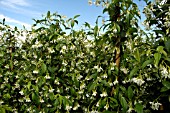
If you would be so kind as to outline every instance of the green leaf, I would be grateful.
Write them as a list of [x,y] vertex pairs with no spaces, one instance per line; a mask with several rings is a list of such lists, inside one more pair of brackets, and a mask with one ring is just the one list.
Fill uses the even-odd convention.
[[1,24],[5,25],[5,18],[3,18],[3,23]]
[[92,82],[88,90],[89,92],[93,90],[96,86],[96,82],[93,83]]
[[48,11],[47,14],[47,18],[50,18],[50,11]]
[[127,13],[126,16],[126,21],[128,27],[130,24],[130,13]]
[[163,49],[165,48],[162,46],[158,46],[157,49],[158,52],[163,53],[166,57],[167,55],[167,54]]
[[46,72],[47,68],[46,64],[44,62],[41,67],[42,72],[41,70],[42,74]]
[[97,24],[94,28],[94,36],[96,37],[98,33],[98,28]]
[[103,14],[108,11],[108,8],[104,8],[103,10]]
[[168,88],[164,86],[164,87],[161,88],[160,92],[164,92],[170,90]]
[[85,27],[86,27],[90,28],[90,24],[86,22],[85,21],[85,25],[84,23]]
[[143,113],[143,105],[139,103],[138,102],[135,106],[135,111],[138,113]]
[[12,111],[12,108],[7,105],[3,105],[3,108],[8,111]]
[[105,110],[107,111],[101,112],[104,113],[113,113],[115,112],[111,111]]
[[137,61],[140,62],[140,58],[139,51],[137,48],[134,53],[135,56],[134,56]]
[[108,72],[108,76],[111,76],[111,69],[109,67]]
[[30,80],[27,85],[28,90],[30,90],[31,82]]
[[59,95],[59,100],[61,106],[62,102],[63,99],[61,95]]
[[116,23],[114,24],[118,32],[120,32],[120,26]]
[[74,25],[74,20],[71,20],[71,26],[73,29]]
[[59,105],[59,100],[57,99],[59,98],[55,99],[54,105],[57,106]]
[[168,39],[165,43],[165,48],[169,53],[170,51],[170,39]]
[[129,34],[137,32],[137,29],[133,27],[134,28],[129,28],[128,30]]
[[77,24],[78,24],[78,21],[76,20],[73,21]]
[[71,86],[70,91],[72,96],[77,94],[76,93],[76,92],[74,88],[72,87]]
[[170,82],[168,81],[163,81],[162,84],[169,89],[170,89]]
[[153,61],[153,59],[148,59],[150,60],[146,60],[142,65],[142,69],[144,69],[147,65],[152,63]]
[[130,85],[128,88],[128,97],[131,101],[133,97],[133,91]]
[[122,96],[120,102],[124,110],[126,111],[128,107],[128,105],[125,98],[123,97]]
[[6,113],[5,109],[0,106],[0,113]]
[[155,64],[157,67],[161,58],[161,54],[159,53],[155,53],[154,56],[155,60]]
[[79,17],[81,15],[75,15],[74,18],[75,19]]
[[139,68],[138,67],[134,67],[131,71],[129,76],[130,80],[132,78],[134,74],[136,74]]

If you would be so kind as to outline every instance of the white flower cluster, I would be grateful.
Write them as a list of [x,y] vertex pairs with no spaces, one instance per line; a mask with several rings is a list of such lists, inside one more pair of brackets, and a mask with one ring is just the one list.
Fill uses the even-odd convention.
[[138,78],[133,78],[130,80],[140,86],[144,84],[146,82],[142,79]]
[[167,78],[170,79],[170,74],[167,69],[168,68],[166,68],[162,66],[163,67],[159,70],[161,70],[161,74],[163,78]]
[[148,102],[151,104],[151,108],[154,110],[158,110],[160,105],[163,105],[161,103],[155,102],[157,103],[152,102]]

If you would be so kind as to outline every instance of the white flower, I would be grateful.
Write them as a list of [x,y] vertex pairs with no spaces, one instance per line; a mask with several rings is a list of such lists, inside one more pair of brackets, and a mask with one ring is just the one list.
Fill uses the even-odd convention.
[[1,99],[0,101],[0,105],[4,103]]
[[151,104],[151,108],[154,110],[158,110],[159,106],[163,104],[156,102],[157,103],[152,102],[148,102]]
[[130,107],[127,112],[127,113],[131,113],[133,110],[134,109]]
[[164,67],[161,68],[161,73],[163,78],[170,78],[170,74],[166,68]]
[[4,66],[5,68],[9,69],[9,65],[8,64]]
[[51,88],[50,90],[49,88],[49,92],[53,92],[55,90]]
[[45,78],[48,79],[52,78],[50,77],[49,74],[46,74]]
[[40,72],[38,70],[34,70],[33,72],[34,74],[38,74]]
[[18,99],[19,102],[23,102],[23,99]]
[[49,53],[54,53],[56,51],[52,48],[48,48]]
[[77,78],[79,81],[82,77],[83,79],[83,76],[79,74],[78,74]]
[[81,106],[77,103],[74,107],[73,110],[77,110],[79,106],[80,107]]
[[85,83],[82,83],[80,86],[80,90],[84,88],[85,88]]
[[66,108],[66,110],[69,111],[72,107],[73,106],[69,106],[67,103]]
[[68,63],[67,62],[63,60],[62,64],[65,66],[67,66]]
[[111,63],[110,66],[111,66],[111,70],[114,70],[116,65],[115,63]]
[[47,107],[51,107],[52,105],[51,104],[47,104]]
[[79,94],[83,94],[83,90],[79,90],[78,92]]
[[24,95],[24,93],[22,89],[19,93],[22,95]]
[[109,104],[107,104],[103,107],[107,110],[108,110],[109,106]]
[[26,102],[31,102],[30,98],[28,97],[26,97]]
[[124,68],[119,69],[125,73],[123,74],[127,74],[128,72],[129,71],[125,68]]
[[93,94],[91,95],[96,96],[97,93],[96,90],[93,90]]
[[110,86],[113,86],[113,83],[112,82],[108,82]]
[[44,103],[44,101],[41,97],[40,99],[40,103]]
[[89,97],[89,94],[86,94],[86,97]]
[[63,46],[62,49],[65,50],[66,50],[66,46]]
[[58,80],[59,79],[55,79],[54,83],[58,85],[60,84]]
[[132,82],[133,82],[140,86],[146,82],[142,79],[136,78],[132,78]]
[[60,93],[60,89],[58,87],[57,92]]
[[116,79],[113,83],[114,85],[118,84],[118,82],[117,77]]
[[97,64],[97,66],[93,66],[95,67],[93,68],[97,70],[97,72],[100,72],[104,69],[102,69],[100,65],[100,68]]
[[102,94],[99,95],[102,97],[106,97],[107,96],[107,92],[104,91]]
[[96,106],[99,107],[99,102],[97,102]]
[[107,74],[105,74],[107,73],[103,74],[102,78],[103,76],[103,78],[107,78]]

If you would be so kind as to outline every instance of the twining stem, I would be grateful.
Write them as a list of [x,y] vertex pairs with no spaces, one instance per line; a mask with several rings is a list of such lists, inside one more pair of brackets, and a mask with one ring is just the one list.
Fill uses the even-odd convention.
[[115,57],[116,55],[115,59],[116,57],[115,61],[116,65],[118,68],[119,70],[120,63],[120,59],[121,55],[120,52],[120,46],[119,44],[116,48],[116,53]]

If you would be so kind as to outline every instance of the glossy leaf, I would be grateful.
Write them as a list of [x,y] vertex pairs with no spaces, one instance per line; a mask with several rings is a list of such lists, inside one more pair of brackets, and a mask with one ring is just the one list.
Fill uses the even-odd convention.
[[48,11],[47,14],[47,18],[50,18],[50,11]]
[[128,97],[131,101],[133,97],[133,90],[130,85],[128,88]]
[[159,53],[155,53],[154,55],[155,61],[155,65],[158,66],[158,64],[161,58],[161,54]]
[[127,110],[128,106],[126,99],[123,97],[122,96],[120,102],[122,106],[125,111]]
[[170,82],[168,81],[163,81],[162,83],[166,88],[170,89]]
[[134,56],[139,63],[140,61],[140,57],[139,50],[137,48],[134,53],[135,56]]
[[146,60],[142,65],[142,68],[144,68],[148,65],[152,63],[154,61],[152,59],[148,59],[150,60]]
[[135,105],[135,111],[138,113],[143,113],[143,105],[139,103],[138,103],[136,104]]
[[134,74],[135,75],[139,69],[138,67],[134,67],[130,72],[129,78],[132,78]]
[[47,68],[46,64],[43,63],[41,67],[41,68],[42,71],[40,72],[45,73],[47,69]]

